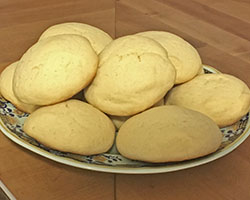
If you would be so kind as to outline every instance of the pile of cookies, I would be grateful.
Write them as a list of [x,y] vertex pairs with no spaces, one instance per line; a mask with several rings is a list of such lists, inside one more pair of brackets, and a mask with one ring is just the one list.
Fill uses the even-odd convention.
[[168,32],[158,31],[149,31],[121,37],[114,40],[105,32],[95,27],[80,23],[64,23],[49,27],[40,37],[37,43],[27,50],[20,60],[7,67],[0,76],[0,91],[2,96],[8,100],[19,109],[30,114],[24,123],[23,130],[29,135],[48,147],[61,151],[85,155],[92,155],[107,152],[115,143],[119,152],[124,156],[131,159],[157,163],[187,160],[210,154],[218,149],[222,141],[222,134],[219,128],[227,126],[236,122],[250,110],[250,91],[247,85],[236,77],[225,74],[204,74],[201,59],[196,49],[187,42],[178,36]]

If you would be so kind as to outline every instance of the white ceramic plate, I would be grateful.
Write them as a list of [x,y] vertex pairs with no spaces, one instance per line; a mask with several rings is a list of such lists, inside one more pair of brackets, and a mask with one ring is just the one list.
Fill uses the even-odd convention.
[[[46,147],[27,135],[22,130],[23,123],[26,118],[29,115],[18,110],[9,102],[0,97],[0,129],[7,137],[16,143],[40,155],[52,160],[68,165],[80,168],[98,171],[115,173],[138,174],[147,174],[169,172],[189,168],[207,163],[226,155],[240,145],[250,134],[250,126],[249,113],[232,126],[221,129],[223,136],[223,141],[219,149],[215,153],[196,159],[179,162],[157,164],[135,161],[127,159],[120,155],[116,150],[115,145],[108,153],[91,156],[85,156],[57,151]],[[221,73],[213,68],[208,66],[204,66],[205,73]]]

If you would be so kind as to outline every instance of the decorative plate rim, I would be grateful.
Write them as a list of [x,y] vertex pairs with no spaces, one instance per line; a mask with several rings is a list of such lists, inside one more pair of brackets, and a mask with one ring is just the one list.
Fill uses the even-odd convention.
[[[191,160],[181,162],[177,162],[173,164],[167,163],[163,166],[159,166],[151,167],[153,166],[133,167],[115,166],[99,165],[92,163],[85,163],[71,159],[72,158],[61,157],[48,152],[38,147],[31,144],[26,141],[19,138],[7,128],[0,117],[0,129],[4,135],[14,142],[27,149],[42,156],[59,163],[79,168],[84,169],[95,171],[112,173],[127,174],[151,174],[171,172],[185,169],[194,167],[205,164],[220,158],[231,152],[235,149],[242,143],[243,143],[250,134],[250,120],[249,120],[243,133],[237,139],[227,146],[221,151],[216,152],[206,156]],[[222,73],[214,68],[207,65],[203,65],[203,67],[208,69],[217,73]]]

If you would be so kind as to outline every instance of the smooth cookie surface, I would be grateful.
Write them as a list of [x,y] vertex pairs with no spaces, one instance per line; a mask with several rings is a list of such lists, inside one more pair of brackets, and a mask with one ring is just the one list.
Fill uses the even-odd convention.
[[244,82],[237,78],[233,76],[225,74],[204,74],[196,77],[190,81],[181,85],[175,87],[170,91],[166,97],[166,104],[182,106],[190,109],[198,111],[208,116],[216,122],[220,127],[224,127],[232,124],[236,122],[248,112],[250,108],[250,92],[248,86]]
[[24,131],[29,135],[46,146],[60,151],[86,155],[90,155],[103,153],[109,150],[113,144],[115,132],[114,126],[108,117],[97,109],[90,105],[78,100],[68,100],[68,101],[50,106],[46,106],[35,111],[28,117],[24,124]]
[[13,90],[12,83],[15,70],[18,63],[19,62],[15,62],[5,68],[2,72],[0,76],[0,92],[3,97],[11,102],[15,107],[24,112],[29,113],[30,113],[37,109],[39,106],[34,105],[26,104],[17,99],[17,98],[13,92]]
[[162,106],[150,109],[127,120],[121,127],[116,138],[116,146],[119,152],[125,157],[135,160],[158,163],[163,162],[181,161],[200,157],[216,151],[220,146],[222,139],[222,134],[216,124],[209,118],[201,113],[184,108],[175,106]]

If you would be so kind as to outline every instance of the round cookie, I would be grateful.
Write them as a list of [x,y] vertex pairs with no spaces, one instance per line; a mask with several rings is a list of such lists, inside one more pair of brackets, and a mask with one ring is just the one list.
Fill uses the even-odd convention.
[[103,50],[105,46],[111,42],[113,40],[107,33],[96,27],[86,24],[74,22],[66,22],[68,23],[57,24],[50,27],[45,31],[41,35],[39,40],[40,40],[53,36],[64,34],[74,34],[82,36],[88,39],[93,48],[98,55],[102,50]]
[[[126,116],[133,115],[153,106],[157,102],[164,97],[168,90],[172,88],[175,80],[175,70],[171,63],[167,58],[155,53],[130,52],[133,50],[128,49],[129,54],[125,54],[125,50],[120,56],[111,56],[99,67],[96,75],[92,83],[85,90],[85,98],[90,103],[107,114],[119,116]],[[105,50],[100,54],[105,53]],[[131,42],[135,43],[132,39]],[[136,45],[135,48],[137,50]]]
[[163,58],[167,59],[168,55],[166,50],[157,42],[149,38],[146,38],[141,36],[131,35],[127,35],[129,36],[124,36],[117,39],[113,41],[108,45],[104,49],[99,56],[99,66],[103,66],[101,65],[109,58],[111,58],[117,56],[122,60],[125,57],[129,55],[133,55],[138,56],[138,58],[142,55],[147,53],[160,55]]
[[69,100],[58,104],[43,107],[30,114],[26,120],[23,129],[27,134],[46,146],[60,151],[86,155],[92,155],[106,152],[110,149],[114,142],[115,130],[114,126],[108,117],[97,109],[86,103],[76,100]]
[[180,37],[174,34],[168,32],[160,31],[147,31],[139,33],[135,34],[138,35],[146,37],[153,39],[158,42],[167,50],[170,61],[172,62],[176,69],[176,79],[175,83],[178,84],[185,82],[192,79],[194,77],[199,73],[200,68],[202,64],[201,59],[196,49],[186,41]]
[[94,77],[96,73],[98,61],[98,58],[87,39],[77,35],[57,35],[59,36],[50,37],[40,41],[31,47],[22,57],[17,66],[13,80],[13,90],[18,99],[24,103],[36,105],[48,105],[63,101],[73,96],[89,84]]
[[116,138],[116,146],[119,152],[125,157],[130,159],[156,163],[165,162],[171,162],[180,161],[197,158],[212,153],[218,149],[222,141],[222,134],[216,124],[208,117],[201,113],[177,106],[162,106],[150,109],[127,120],[120,129]]
[[20,102],[16,97],[13,92],[12,83],[15,70],[18,62],[14,62],[5,68],[2,72],[0,76],[0,92],[3,97],[9,101],[17,108],[22,111],[27,113],[31,113],[32,112],[38,108],[39,107],[35,105],[31,105]]
[[233,76],[225,74],[204,74],[196,77],[190,81],[181,85],[175,87],[170,91],[166,97],[166,104],[182,106],[190,109],[198,111],[208,116],[216,122],[218,126],[223,127],[230,125],[236,122],[249,111],[250,107],[250,92],[248,86],[244,82],[237,78]]

